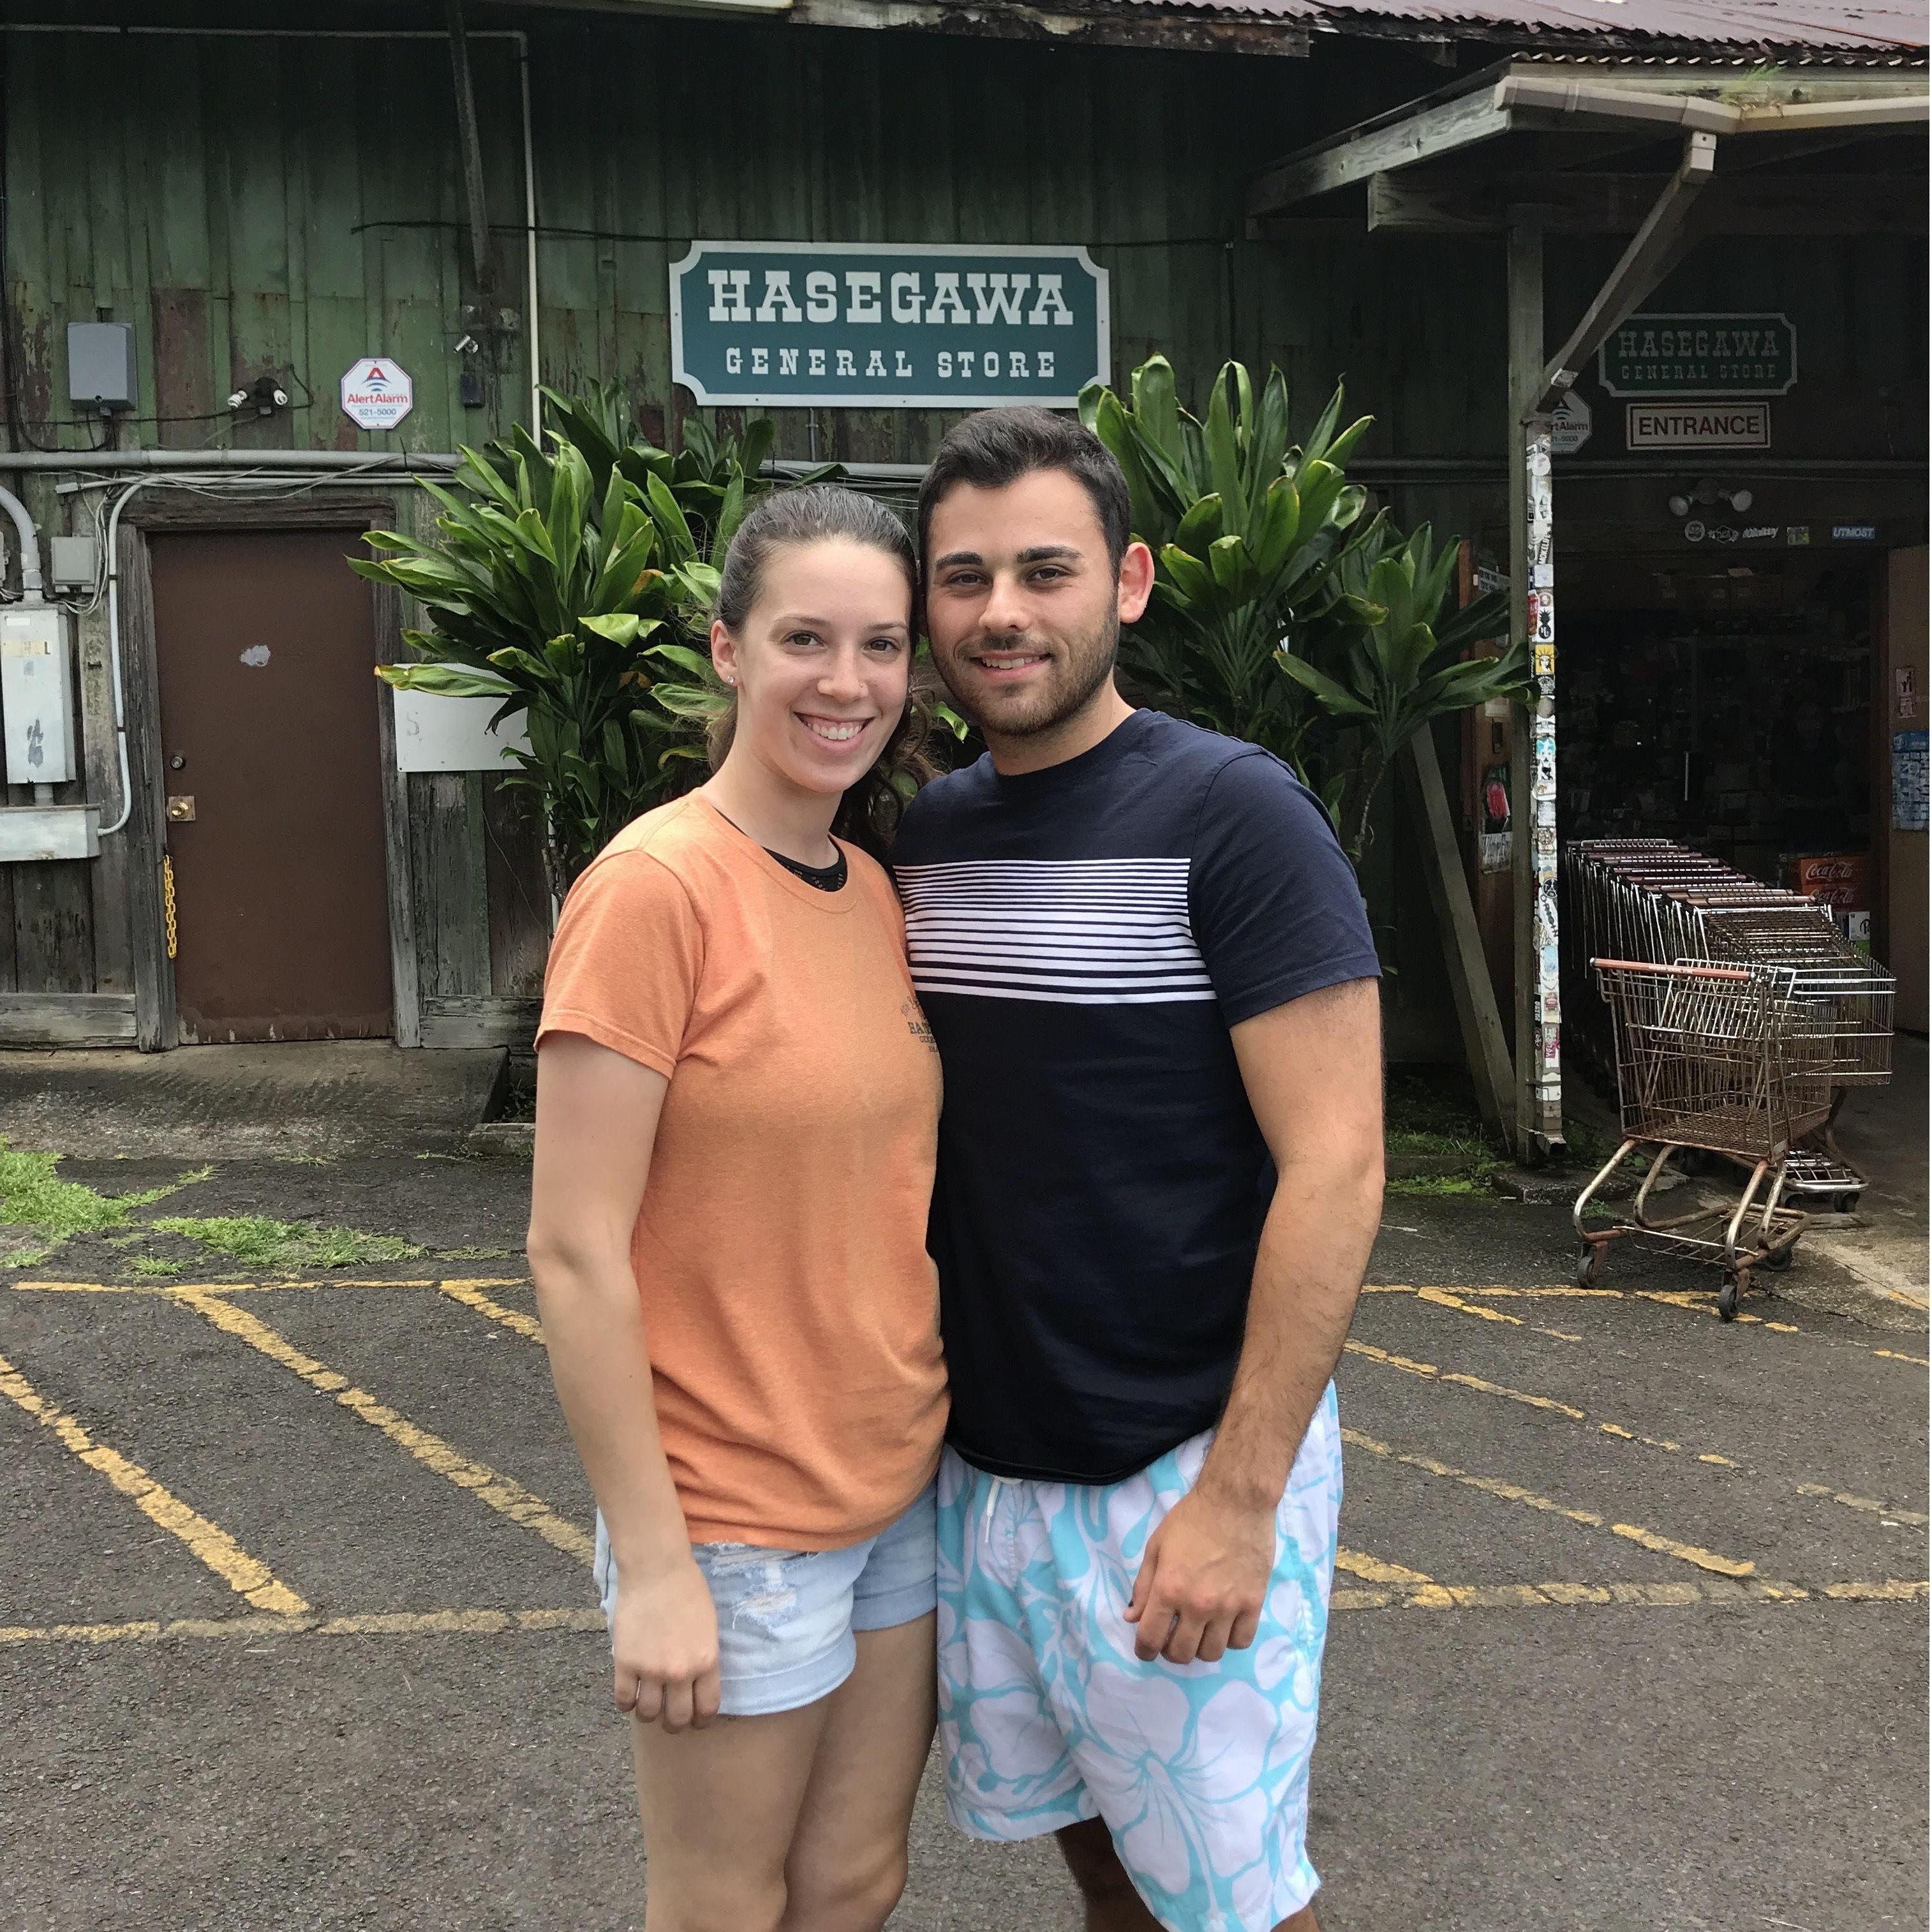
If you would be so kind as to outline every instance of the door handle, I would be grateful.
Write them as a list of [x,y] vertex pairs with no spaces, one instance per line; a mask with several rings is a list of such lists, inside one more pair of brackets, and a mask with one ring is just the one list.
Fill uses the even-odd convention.
[[170,795],[166,799],[166,816],[168,821],[174,823],[191,822],[196,819],[196,802],[194,795]]

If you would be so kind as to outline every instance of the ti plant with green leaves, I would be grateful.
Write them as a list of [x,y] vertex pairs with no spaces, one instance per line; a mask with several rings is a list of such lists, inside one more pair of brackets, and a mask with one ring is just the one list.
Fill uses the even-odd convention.
[[686,424],[686,448],[676,456],[631,440],[624,392],[612,384],[571,400],[547,390],[550,447],[542,448],[524,428],[478,450],[466,448],[451,488],[422,485],[441,508],[434,544],[394,532],[372,532],[368,541],[382,556],[352,564],[362,575],[407,592],[426,611],[430,627],[403,634],[418,661],[380,667],[376,674],[395,688],[497,700],[492,724],[524,713],[530,748],[508,754],[515,766],[505,782],[536,794],[543,818],[546,865],[554,898],[625,823],[678,789],[702,752],[703,724],[721,701],[703,642],[724,550],[760,482],[773,429],[766,420],[721,445],[699,424]]
[[1424,524],[1407,539],[1381,520],[1342,557],[1336,574],[1342,595],[1316,631],[1309,656],[1283,647],[1274,655],[1280,670],[1312,695],[1337,724],[1356,727],[1346,760],[1331,774],[1330,796],[1342,844],[1358,865],[1368,841],[1370,812],[1385,773],[1401,750],[1438,716],[1467,710],[1499,696],[1521,702],[1528,686],[1521,646],[1501,657],[1462,655],[1471,644],[1495,637],[1507,624],[1508,598],[1494,592],[1443,614],[1454,583],[1460,544],[1454,539],[1435,549],[1431,526]]
[[1157,574],[1148,611],[1122,638],[1122,663],[1130,677],[1163,706],[1209,728],[1267,746],[1298,767],[1315,710],[1298,688],[1276,674],[1274,654],[1320,616],[1339,595],[1333,582],[1338,560],[1358,537],[1366,493],[1346,481],[1345,460],[1372,419],[1341,425],[1340,387],[1303,443],[1291,444],[1287,382],[1273,370],[1257,398],[1246,368],[1231,362],[1217,374],[1202,420],[1179,406],[1172,365],[1157,355],[1133,372],[1130,403],[1100,384],[1081,398],[1081,415],[1120,461],[1129,482],[1132,530],[1154,553]]
[[1406,740],[1432,718],[1521,686],[1519,662],[1453,662],[1466,644],[1500,629],[1503,600],[1491,598],[1440,620],[1454,577],[1456,544],[1435,553],[1427,527],[1406,539],[1382,512],[1368,516],[1366,490],[1346,481],[1346,462],[1373,418],[1343,423],[1340,385],[1304,439],[1292,442],[1287,382],[1276,368],[1256,394],[1248,370],[1238,362],[1222,366],[1199,420],[1179,406],[1172,365],[1156,355],[1134,372],[1129,401],[1098,383],[1082,395],[1081,416],[1120,462],[1129,484],[1132,531],[1154,552],[1156,578],[1147,613],[1122,635],[1120,660],[1129,679],[1157,706],[1214,730],[1263,746],[1293,766],[1322,796],[1358,866],[1367,841],[1370,810],[1389,763]]

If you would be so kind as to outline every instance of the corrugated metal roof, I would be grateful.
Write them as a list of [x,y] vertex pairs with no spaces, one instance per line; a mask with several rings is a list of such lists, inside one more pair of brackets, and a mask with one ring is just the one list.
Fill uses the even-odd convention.
[[1232,18],[1291,22],[1318,32],[1413,26],[1436,37],[1462,28],[1474,35],[1532,49],[1540,43],[1574,46],[1780,50],[1830,54],[1923,54],[1929,43],[1927,10],[1889,0],[1130,0],[1130,3]]
[[1923,51],[1928,42],[1926,9],[1874,0],[1322,0],[1316,10],[1326,23],[1346,31],[1352,19],[1371,18],[1522,33],[1526,39],[1602,35],[1726,46]]

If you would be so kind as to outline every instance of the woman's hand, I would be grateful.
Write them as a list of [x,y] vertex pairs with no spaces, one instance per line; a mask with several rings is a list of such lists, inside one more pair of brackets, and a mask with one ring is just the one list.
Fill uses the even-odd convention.
[[640,1574],[619,1569],[619,1586],[612,1623],[615,1702],[641,1722],[660,1722],[668,1734],[705,1726],[717,1715],[721,1697],[716,1607],[704,1577],[687,1550]]

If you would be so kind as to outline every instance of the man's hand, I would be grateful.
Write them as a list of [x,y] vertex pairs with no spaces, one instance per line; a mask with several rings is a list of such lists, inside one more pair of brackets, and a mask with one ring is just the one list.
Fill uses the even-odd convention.
[[669,1734],[706,1726],[718,1713],[721,1694],[716,1614],[711,1594],[694,1561],[686,1552],[635,1577],[620,1566],[618,1594],[613,1618],[614,1696],[617,1706],[644,1722],[660,1722]]
[[1174,1664],[1218,1661],[1228,1648],[1246,1648],[1254,1641],[1276,1556],[1274,1505],[1258,1510],[1225,1502],[1197,1487],[1177,1502],[1149,1539],[1125,1618],[1136,1626],[1136,1653],[1143,1662],[1159,1656]]

